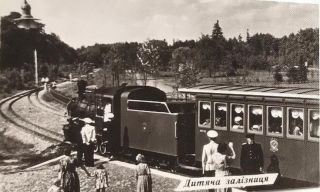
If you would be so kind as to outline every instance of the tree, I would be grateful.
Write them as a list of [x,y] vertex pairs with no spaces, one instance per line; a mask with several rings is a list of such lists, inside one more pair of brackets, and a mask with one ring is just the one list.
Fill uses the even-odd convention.
[[[222,30],[222,29],[219,24],[219,20],[217,20],[217,21],[214,25],[211,38],[212,39],[213,49],[213,62],[210,64],[214,66],[210,67],[213,69],[220,68],[218,67],[222,65],[223,58],[225,55],[225,45],[226,41],[223,35]],[[209,75],[211,78],[211,73]]]
[[288,81],[290,83],[302,83],[307,81],[307,75],[308,71],[306,66],[303,64],[298,65],[300,66],[296,66],[290,67],[287,73]]
[[200,39],[196,44],[196,54],[195,56],[196,60],[196,64],[199,69],[207,69],[208,71],[209,77],[211,77],[213,67],[212,63],[214,62],[214,56],[213,51],[214,53],[214,47],[212,41],[209,36],[210,35],[202,35]]
[[156,75],[157,71],[158,72],[160,60],[160,47],[157,43],[157,40],[147,40],[147,41],[141,44],[138,48],[137,53],[137,57],[140,62],[139,66],[138,64],[138,69],[141,74],[143,79],[144,85],[146,85],[148,77],[148,76],[152,75]]
[[41,29],[31,29],[27,30],[18,28],[13,21],[21,16],[21,13],[11,12],[10,15],[1,18],[1,48],[0,67],[1,69],[14,68],[21,68],[24,63],[27,63],[29,68],[33,67],[34,60],[33,53],[34,49],[38,49],[38,53],[39,67],[42,63],[46,63],[58,65],[62,63],[69,64],[73,63],[77,59],[77,55],[74,49],[69,46],[60,40],[60,38],[55,33],[47,34]]
[[125,47],[123,43],[117,43],[112,45],[111,44],[111,48],[109,51],[105,56],[105,61],[104,63],[110,67],[112,74],[112,81],[114,86],[119,86],[120,84],[120,75],[124,73],[125,69],[125,63],[126,59],[125,54]]
[[281,68],[280,67],[276,67],[275,72],[273,77],[274,77],[275,84],[276,83],[278,83],[283,82],[283,77],[281,73]]
[[195,68],[193,52],[189,47],[180,47],[176,49],[175,49],[172,54],[172,58],[171,62],[173,66],[173,70],[175,73],[176,90],[180,87],[186,87],[194,85],[199,82],[198,75],[197,77],[198,72],[199,71]]
[[212,39],[224,39],[222,29],[219,24],[219,20],[217,20],[217,21],[214,25],[212,32],[212,36],[211,34]]
[[15,89],[23,89],[24,87],[20,74],[17,69],[11,69],[13,70],[9,70],[6,74],[8,81],[7,87],[12,90]]

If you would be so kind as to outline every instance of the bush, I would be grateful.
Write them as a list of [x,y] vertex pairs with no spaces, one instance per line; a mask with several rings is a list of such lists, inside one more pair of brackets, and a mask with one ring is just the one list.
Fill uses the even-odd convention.
[[281,69],[277,68],[273,76],[276,83],[277,83],[283,82],[283,77],[281,73],[280,74],[280,70]]
[[8,83],[8,88],[13,89],[23,89],[24,87],[20,74],[17,69],[12,69],[11,71],[7,71],[9,72],[5,75],[7,75]]
[[290,67],[286,75],[287,75],[288,79],[288,82],[291,83],[299,83],[306,82],[307,80],[307,74],[308,72],[307,67],[302,64],[297,67],[295,65],[294,67]]

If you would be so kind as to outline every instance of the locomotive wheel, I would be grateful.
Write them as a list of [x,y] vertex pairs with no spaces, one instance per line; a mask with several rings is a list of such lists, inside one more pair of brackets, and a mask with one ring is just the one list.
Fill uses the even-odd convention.
[[102,144],[98,147],[100,147],[100,151],[102,155],[106,155],[108,152],[108,148],[107,144]]

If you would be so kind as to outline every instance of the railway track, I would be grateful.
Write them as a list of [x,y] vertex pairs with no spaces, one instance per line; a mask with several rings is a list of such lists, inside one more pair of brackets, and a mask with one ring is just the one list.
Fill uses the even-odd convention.
[[68,96],[63,95],[60,93],[54,90],[50,90],[49,93],[50,95],[51,93],[52,98],[57,102],[65,106],[67,106],[67,105],[71,98],[67,97]]
[[40,96],[40,92],[36,92],[31,94],[28,97],[29,102],[34,106],[51,114],[53,114],[57,116],[63,117],[64,115],[60,108],[56,107],[41,99],[39,98],[43,96],[42,93]]
[[40,91],[40,89],[34,89],[32,90],[26,91],[5,99],[0,102],[0,114],[6,121],[20,129],[21,129],[26,132],[36,136],[42,139],[55,143],[60,143],[64,139],[63,135],[47,128],[42,126],[40,126],[30,120],[26,119],[18,114],[15,110],[14,112],[13,106],[17,101],[25,97],[30,97],[30,95],[36,93]]

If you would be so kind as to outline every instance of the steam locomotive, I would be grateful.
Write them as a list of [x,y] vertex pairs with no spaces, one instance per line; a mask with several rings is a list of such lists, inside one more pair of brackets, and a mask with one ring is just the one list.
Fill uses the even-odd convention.
[[[175,101],[167,102],[166,94],[162,91],[154,87],[144,86],[121,86],[119,87],[100,88],[91,90],[87,89],[80,93],[82,89],[79,89],[79,98],[70,101],[67,108],[72,119],[89,117],[95,121],[97,140],[95,151],[103,154],[112,153],[124,153],[129,151],[134,154],[140,152],[147,154],[151,158],[172,165],[177,163],[184,157],[194,153],[195,147],[194,129],[195,117],[195,102]],[[64,130],[66,139],[75,142],[80,138],[80,128]]]

